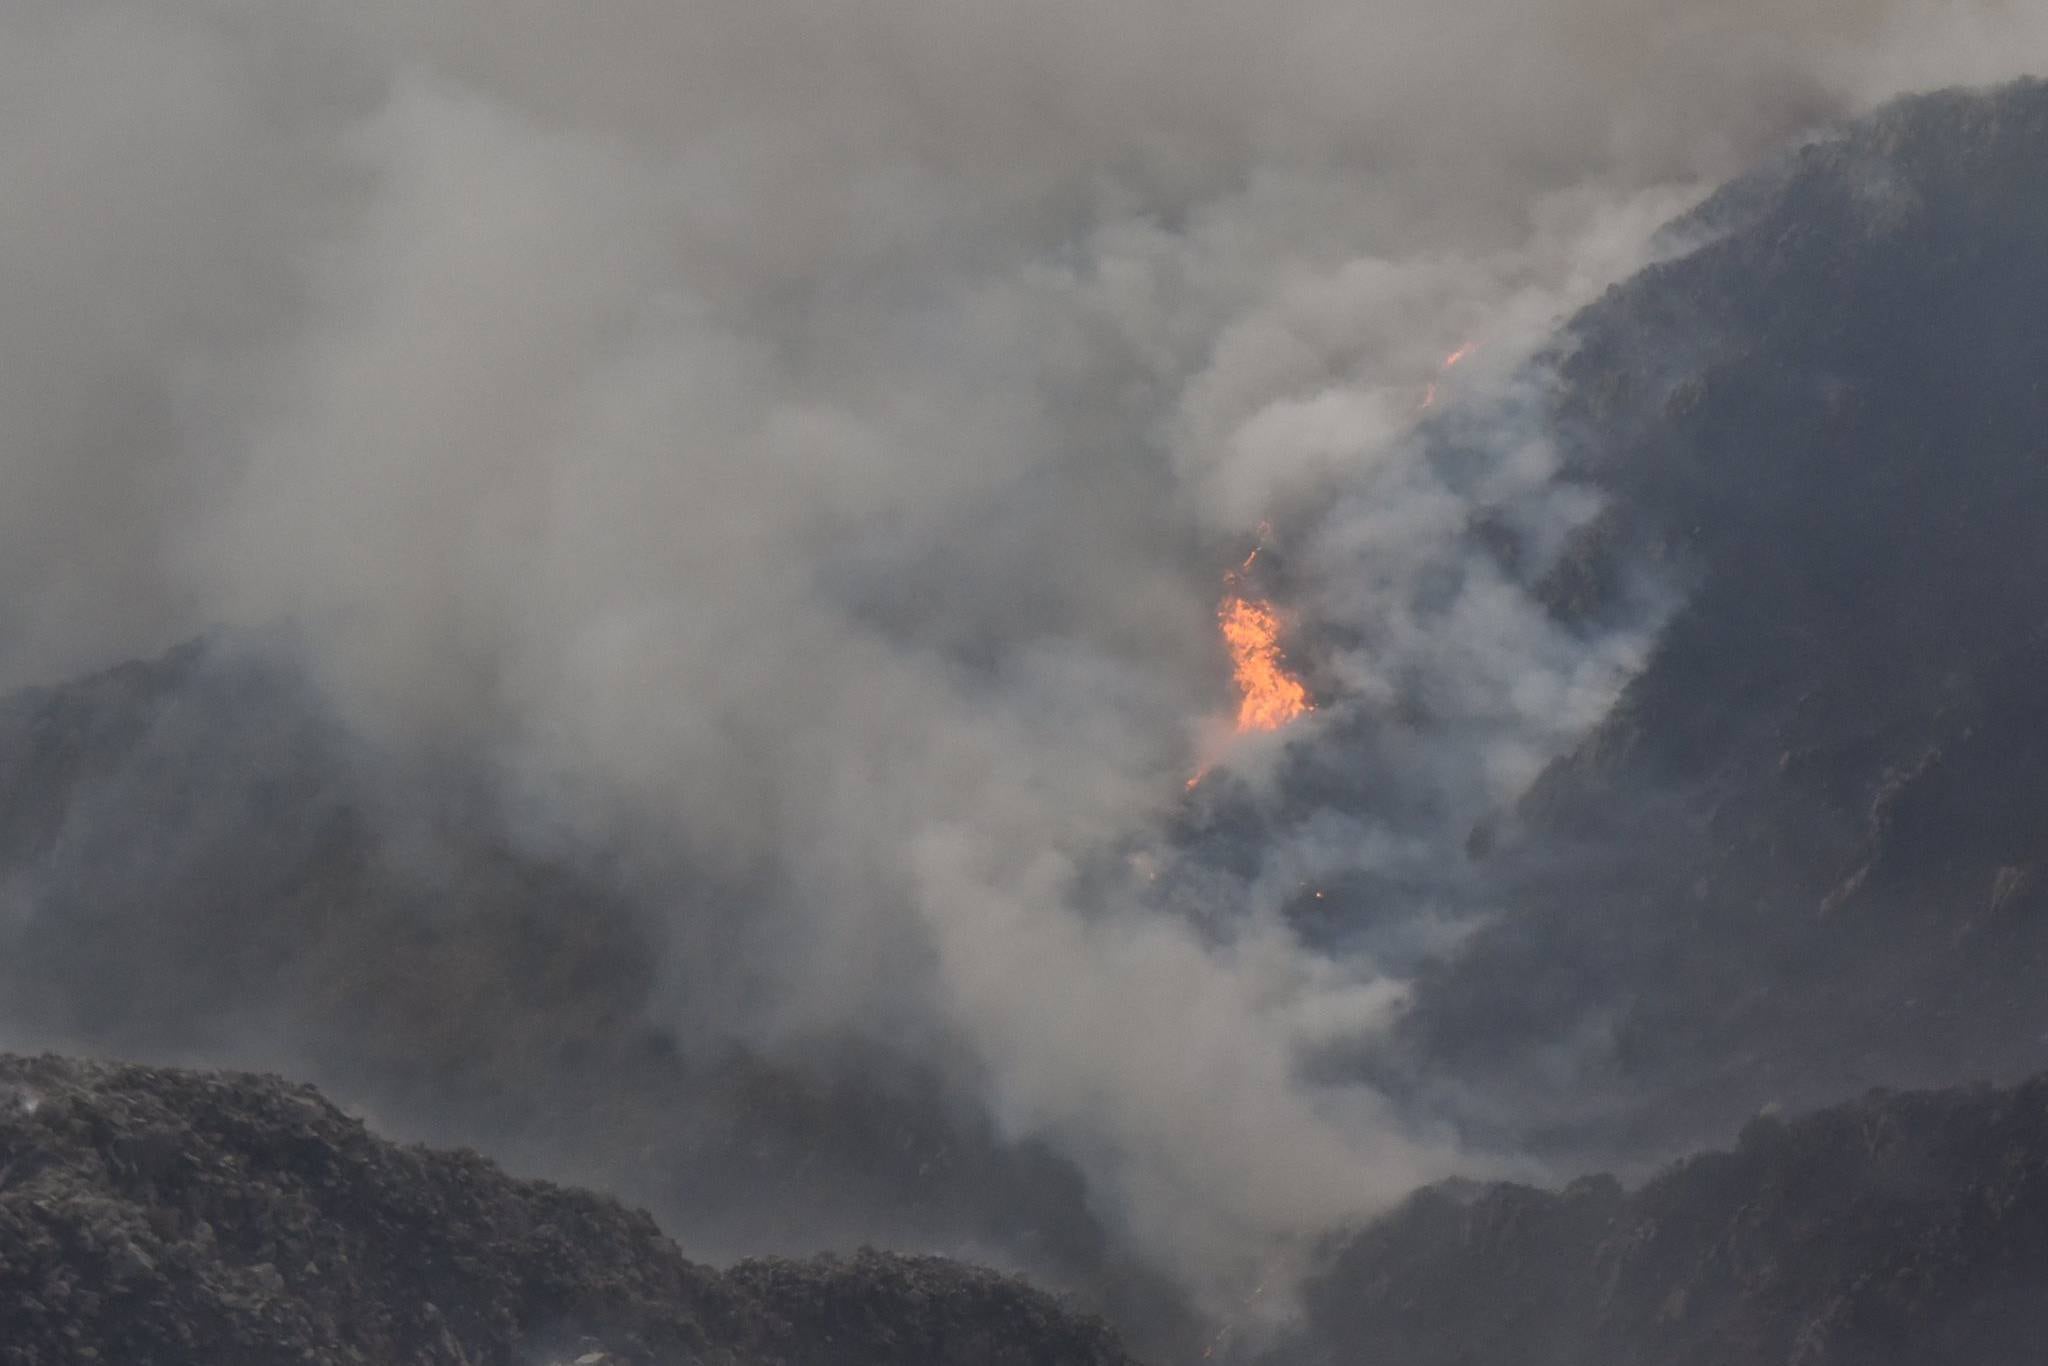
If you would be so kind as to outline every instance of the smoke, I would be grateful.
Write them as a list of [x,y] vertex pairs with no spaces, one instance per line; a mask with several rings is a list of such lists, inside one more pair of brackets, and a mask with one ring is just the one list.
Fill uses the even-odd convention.
[[[2037,13],[1987,6],[1424,3],[841,5],[441,0],[334,7],[216,0],[15,4],[1,20],[0,223],[0,680],[50,677],[166,644],[210,623],[291,623],[306,667],[358,728],[396,749],[483,755],[546,837],[631,851],[643,889],[684,872],[737,889],[715,923],[676,924],[675,1017],[765,1044],[857,1029],[951,1060],[1013,1135],[1046,1138],[1080,1163],[1107,1218],[1199,1290],[1455,1165],[1455,1145],[1354,1081],[1309,1081],[1316,1056],[1373,1038],[1402,997],[1395,942],[1456,933],[1429,889],[1473,824],[1600,714],[1656,623],[1656,602],[1593,637],[1562,632],[1469,529],[1498,518],[1539,565],[1594,508],[1558,484],[1522,363],[1559,318],[1643,261],[1655,226],[1749,158],[1908,83],[1997,76],[2043,50]],[[1212,617],[1221,575],[1269,518],[1323,707],[1316,720],[1229,754],[1256,808],[1320,740],[1353,764],[1345,795],[1277,823],[1250,870],[1199,878],[1169,836],[1206,724],[1229,708]],[[1407,885],[1376,948],[1309,949],[1283,910],[1307,877],[1364,871]],[[1416,430],[1430,380],[1442,379],[1441,424]]]

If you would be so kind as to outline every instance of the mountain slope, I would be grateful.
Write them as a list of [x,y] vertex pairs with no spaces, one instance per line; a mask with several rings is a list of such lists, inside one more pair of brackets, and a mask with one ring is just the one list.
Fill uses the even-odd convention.
[[648,1217],[596,1196],[509,1178],[476,1154],[397,1147],[373,1136],[309,1089],[259,1077],[0,1056],[0,1360],[15,1366],[92,1361],[528,1363],[537,1361],[787,1363],[1126,1363],[1110,1332],[1019,1282],[950,1262],[865,1254],[846,1262],[750,1263],[724,1274],[685,1261]]
[[[1562,334],[1547,419],[1572,478],[1602,491],[1606,509],[1534,586],[1560,623],[1587,630],[1626,609],[1645,575],[1683,603],[1611,717],[1472,844],[1492,920],[1422,970],[1391,1055],[1369,1063],[1398,1098],[1457,1123],[1472,1143],[1540,1154],[1562,1172],[1643,1163],[1727,1135],[1765,1103],[1819,1104],[1866,1088],[2032,1075],[2048,1057],[2048,637],[2048,261],[2048,85],[1908,100],[1734,184],[1673,230],[1674,255],[1596,302]],[[810,1067],[707,1044],[655,1006],[661,926],[577,857],[516,841],[468,778],[384,773],[290,676],[218,640],[0,704],[0,1037],[162,1058],[203,1056],[299,1070],[418,1136],[481,1143],[520,1167],[597,1183],[654,1207],[692,1247],[806,1247],[871,1238],[995,1253],[1115,1298],[1149,1293],[1114,1251],[1072,1166],[1041,1147],[1004,1141],[980,1105],[866,1040],[832,1041]],[[1519,1228],[1622,1217],[1619,1191],[1588,1186],[1569,1203],[1507,1192],[1470,1207]],[[1334,755],[1347,782],[1301,802],[1370,801],[1372,770]],[[1546,1275],[1577,1276],[1583,1239],[1549,1231]],[[665,888],[682,921],[723,888]],[[1510,1288],[1535,1270],[1477,1260],[1472,1272]]]
[[1542,586],[1560,619],[1588,623],[1617,608],[1617,587],[1647,571],[1683,588],[1684,602],[1608,720],[1529,792],[1492,865],[1505,913],[1423,983],[1407,1029],[1423,1075],[1451,1073],[1490,1086],[1526,1141],[1600,1161],[1725,1133],[1762,1103],[1823,1101],[1877,1082],[1912,1085],[2029,1074],[2048,1061],[2048,1008],[2035,986],[2048,955],[2048,711],[2048,331],[2048,195],[2034,169],[2048,152],[2048,84],[2028,82],[1982,94],[1951,93],[1904,101],[1728,188],[1672,233],[1698,245],[1610,292],[1567,328],[1553,414],[1571,476],[1601,488],[1609,505]]
[[1800,1120],[1756,1119],[1734,1151],[1691,1158],[1630,1193],[1609,1178],[1586,1179],[1559,1193],[1514,1186],[1432,1188],[1348,1243],[1309,1294],[1308,1338],[1282,1357],[1289,1362],[1396,1361],[1412,1366],[1511,1361],[1526,1366],[1715,1366],[1719,1363],[1873,1366],[1972,1366],[2037,1359],[2048,1304],[2048,1079],[2009,1090],[1978,1089],[1902,1095],[1880,1093]]
[[1009,1260],[1116,1297],[1143,1280],[1112,1269],[1075,1173],[1042,1147],[1002,1143],[983,1114],[904,1062],[857,1039],[821,1042],[813,1059],[764,1060],[728,1042],[697,1039],[654,994],[663,920],[642,914],[597,871],[508,836],[506,819],[460,771],[424,774],[364,750],[271,652],[216,638],[0,704],[0,1044],[279,1070],[312,1080],[406,1138],[480,1147],[521,1170],[603,1188],[651,1208],[699,1255],[798,1252],[870,1242]]

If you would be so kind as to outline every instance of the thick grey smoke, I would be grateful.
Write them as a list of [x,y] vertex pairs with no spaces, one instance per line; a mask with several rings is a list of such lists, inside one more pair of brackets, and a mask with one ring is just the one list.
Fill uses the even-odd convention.
[[[1506,574],[1461,549],[1476,513],[1504,515],[1541,548],[1592,511],[1552,483],[1542,432],[1495,422],[1481,473],[1454,484],[1422,459],[1417,409],[1514,405],[1519,364],[1559,316],[1641,262],[1652,228],[1702,188],[1772,146],[1904,85],[1998,76],[2042,53],[2036,10],[1868,3],[1677,5],[1612,0],[997,4],[379,0],[350,7],[215,0],[22,2],[0,17],[0,318],[0,680],[48,677],[164,644],[211,622],[293,623],[318,680],[381,740],[489,755],[539,823],[673,867],[760,889],[721,926],[678,929],[746,966],[678,953],[676,1010],[759,1042],[860,1027],[959,1059],[1004,1125],[1074,1156],[1105,1213],[1199,1289],[1448,1168],[1453,1149],[1359,1085],[1308,1085],[1305,1057],[1373,1034],[1399,1005],[1399,976],[1374,955],[1309,952],[1277,912],[1306,877],[1384,865],[1417,875],[1605,707],[1655,616],[1592,642],[1560,634]],[[1326,712],[1289,736],[1425,705],[1434,724],[1385,742],[1388,779],[1440,789],[1438,827],[1397,829],[1333,808],[1274,844],[1258,872],[1201,893],[1237,904],[1222,937],[1160,903],[1161,831],[1231,701],[1212,619],[1220,578],[1266,518],[1288,528],[1291,602],[1348,642],[1318,662]],[[1276,741],[1230,747],[1225,767],[1258,779],[1281,760]]]

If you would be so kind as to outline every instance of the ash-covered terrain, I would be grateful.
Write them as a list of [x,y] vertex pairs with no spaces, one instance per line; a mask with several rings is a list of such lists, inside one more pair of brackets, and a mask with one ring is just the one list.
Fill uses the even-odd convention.
[[1127,1363],[1110,1330],[1014,1280],[944,1260],[865,1253],[842,1260],[753,1261],[719,1272],[687,1261],[646,1216],[601,1197],[508,1177],[475,1153],[402,1148],[374,1136],[311,1090],[271,1078],[5,1056],[0,1064],[0,1357],[12,1366],[78,1362],[339,1363],[754,1363]]
[[[0,1060],[0,1360],[24,1366],[90,1361],[576,1363],[1115,1363],[1130,1361],[1106,1324],[1019,1281],[947,1259],[876,1253],[808,1260],[754,1259],[720,1271],[687,1261],[648,1216],[603,1197],[509,1177],[476,1153],[394,1146],[305,1087],[265,1077],[9,1056]],[[2048,1081],[2017,1086],[1869,1096],[1807,1117],[1753,1119],[1732,1151],[1693,1156],[1631,1191],[1604,1175],[1554,1190],[1455,1181],[1420,1192],[1373,1226],[1332,1246],[1279,1344],[1240,1343],[1226,1321],[1202,1345],[1208,1359],[1248,1353],[1271,1366],[1348,1361],[1959,1363],[2026,1360],[2041,1330],[2048,1263]]]
[[2048,694],[2042,517],[2048,506],[2048,340],[2035,321],[2048,291],[2048,200],[2026,170],[2048,138],[2048,88],[2029,82],[1987,95],[1944,94],[1906,102],[1723,191],[1676,230],[1713,233],[1712,240],[1614,290],[1570,325],[1559,420],[1572,435],[1570,467],[1615,495],[1545,583],[1560,614],[1595,619],[1632,551],[1669,565],[1688,590],[1644,666],[1592,735],[1521,797],[1494,854],[1516,887],[1513,906],[1434,976],[1405,1025],[1436,1072],[1490,1071],[1517,1093],[1517,1121],[1540,1129],[1548,1093],[1567,1097],[1541,1142],[1614,1151],[1730,1131],[1762,1104],[1807,1103],[1874,1085],[2024,1077],[2048,1063],[2048,1005],[2037,988],[2047,922],[2034,911],[2048,826],[2039,701]]
[[[556,67],[369,20],[302,91],[227,19],[190,40],[235,107],[191,104],[199,137],[305,166],[320,232],[257,191],[250,239],[200,232],[257,294],[73,319],[111,395],[158,324],[194,348],[128,406],[54,400],[32,494],[165,430],[168,494],[140,514],[95,475],[65,506],[143,517],[155,576],[128,578],[0,513],[24,588],[0,613],[0,722],[0,1362],[1076,1362],[1436,1363],[1986,1363],[2028,1360],[2048,1325],[2048,995],[2048,187],[2048,84],[1918,95],[1841,122],[1853,99],[1788,76],[1738,136],[1587,154],[1570,118],[1499,186],[1365,107],[1319,174],[1386,167],[1392,199],[1352,204],[1389,254],[1352,259],[1342,202],[1199,156],[1149,180],[1026,215],[1040,100],[959,136],[1018,161],[922,145],[917,173],[862,163],[909,94],[850,81],[846,187],[773,117],[701,162],[669,142],[660,82],[548,81]],[[1453,232],[1422,206],[1525,191],[1543,207]],[[382,84],[387,40],[458,73]],[[1762,161],[1703,200],[1682,192],[1733,149]],[[1106,127],[1142,117],[1077,75],[1071,94]],[[1388,337],[1438,303],[1457,349]],[[192,173],[234,199],[247,188],[208,152]],[[1247,659],[1287,705],[1252,706]],[[47,54],[101,53],[109,28]]]
[[1275,1360],[1576,1363],[1978,1363],[2028,1360],[2038,1349],[2048,1271],[2042,1202],[2048,1198],[2048,1085],[2038,1080],[2007,1091],[1988,1087],[1867,1097],[1800,1118],[1760,1117],[1746,1126],[1733,1150],[1694,1156],[1630,1190],[1608,1176],[1581,1178],[1560,1190],[1453,1184],[1429,1189],[1342,1247],[1310,1289],[1302,1341]]

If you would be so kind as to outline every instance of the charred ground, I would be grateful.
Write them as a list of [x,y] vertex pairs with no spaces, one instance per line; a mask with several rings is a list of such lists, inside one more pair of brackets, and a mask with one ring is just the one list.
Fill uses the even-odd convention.
[[1631,1192],[1609,1177],[1587,1178],[1556,1192],[1511,1185],[1434,1187],[1341,1249],[1309,1296],[1308,1335],[1280,1360],[1605,1366],[1627,1363],[1857,1363],[1983,1363],[2032,1359],[2048,1314],[2048,1081],[2008,1090],[1985,1088],[1902,1095],[1880,1093],[1794,1121],[1764,1116],[1747,1125],[1735,1150],[1690,1158]]
[[2029,1074],[2047,1062],[2048,1010],[2036,986],[2048,939],[2039,872],[2048,853],[2048,541],[2048,332],[2048,196],[2028,169],[2048,147],[2048,85],[2026,83],[1983,95],[1944,94],[1905,102],[1726,189],[1673,234],[1707,242],[1615,289],[1566,330],[1555,418],[1571,473],[1605,492],[1609,506],[1543,586],[1562,620],[1596,621],[1628,575],[1650,565],[1684,587],[1686,599],[1608,720],[1527,794],[1493,863],[1502,914],[1461,956],[1431,971],[1408,1027],[1425,1070],[1494,1077],[1537,1119],[1517,1139],[1612,1158],[1731,1131],[1763,1103],[1825,1101],[1877,1083],[1916,1085]]
[[681,1363],[1126,1363],[1110,1331],[1019,1282],[956,1263],[867,1253],[841,1261],[752,1261],[721,1273],[686,1261],[649,1218],[604,1198],[508,1177],[477,1154],[400,1147],[378,1138],[308,1088],[264,1077],[0,1056],[0,1361],[21,1365],[64,1362],[214,1362]]

